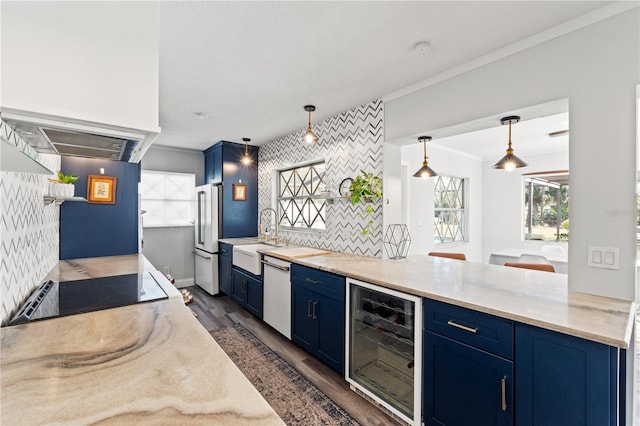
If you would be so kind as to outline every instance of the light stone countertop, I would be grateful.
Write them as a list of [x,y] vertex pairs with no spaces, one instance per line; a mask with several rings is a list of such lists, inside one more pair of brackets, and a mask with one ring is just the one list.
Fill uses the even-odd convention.
[[[34,322],[0,329],[0,425],[66,424],[155,424],[284,425],[280,418],[184,305],[180,297]],[[153,267],[142,256],[132,255],[63,261],[49,274],[49,278],[68,280],[133,273]]]
[[625,349],[629,348],[636,307],[633,302],[569,291],[566,275],[419,255],[396,260],[374,258],[336,252],[327,255],[291,259],[295,263],[331,272],[403,292],[449,303],[520,322]]

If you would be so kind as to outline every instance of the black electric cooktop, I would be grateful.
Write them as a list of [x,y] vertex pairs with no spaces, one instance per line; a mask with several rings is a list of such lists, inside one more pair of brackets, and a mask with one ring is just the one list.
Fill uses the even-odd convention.
[[133,274],[69,281],[56,282],[49,280],[40,285],[9,323],[11,325],[25,323],[30,321],[53,318],[130,305],[143,302],[168,298],[165,292],[149,272],[141,274]]

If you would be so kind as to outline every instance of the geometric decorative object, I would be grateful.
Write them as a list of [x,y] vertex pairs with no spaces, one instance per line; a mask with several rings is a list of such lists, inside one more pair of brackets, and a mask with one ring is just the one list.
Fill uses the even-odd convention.
[[403,224],[390,224],[388,227],[384,237],[384,247],[389,259],[399,259],[404,258],[407,256],[411,241],[407,225]]
[[501,119],[501,125],[508,124],[509,126],[509,132],[508,147],[506,151],[506,155],[499,160],[493,167],[495,169],[501,169],[505,170],[509,172],[516,168],[527,167],[525,166],[529,165],[522,160],[513,153],[511,137],[511,127],[513,123],[518,123],[520,120],[520,116],[509,116]]

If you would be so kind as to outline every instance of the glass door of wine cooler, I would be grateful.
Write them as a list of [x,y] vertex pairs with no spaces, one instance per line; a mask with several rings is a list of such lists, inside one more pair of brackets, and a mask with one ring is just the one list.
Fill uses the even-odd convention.
[[421,425],[421,405],[420,401],[422,353],[421,338],[422,310],[421,299],[414,296],[355,280],[349,279],[347,299],[348,330],[346,379],[354,386],[408,423]]

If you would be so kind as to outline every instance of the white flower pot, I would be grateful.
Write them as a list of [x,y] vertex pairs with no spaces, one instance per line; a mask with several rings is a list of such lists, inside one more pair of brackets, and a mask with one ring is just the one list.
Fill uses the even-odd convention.
[[75,184],[68,184],[49,182],[49,195],[56,198],[70,198],[74,197],[75,189]]

